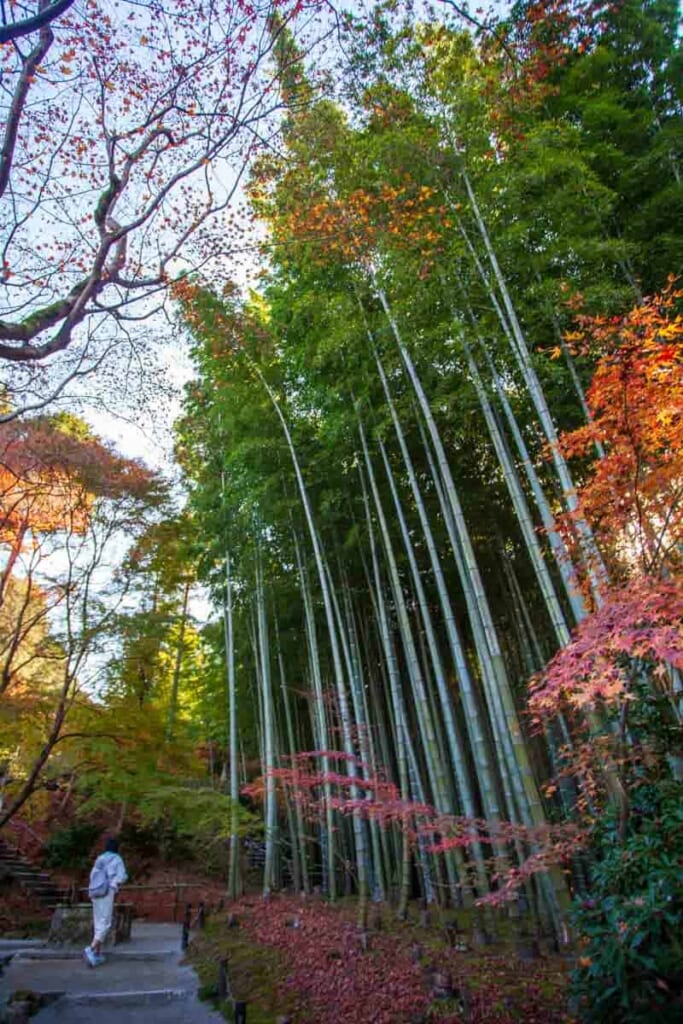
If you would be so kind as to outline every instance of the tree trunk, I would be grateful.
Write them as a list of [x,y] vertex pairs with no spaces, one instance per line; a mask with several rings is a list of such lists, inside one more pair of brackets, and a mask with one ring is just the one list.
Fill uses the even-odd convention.
[[172,741],[174,737],[175,723],[177,713],[180,677],[184,652],[184,637],[186,628],[189,596],[191,584],[189,580],[184,584],[180,629],[173,675],[166,736],[167,741]]
[[226,549],[225,562],[224,627],[224,639],[225,643],[228,707],[229,794],[231,803],[230,844],[228,883],[228,895],[231,900],[237,899],[243,889],[239,871],[239,844],[238,821],[239,794],[238,773],[237,714],[234,639],[233,616],[233,594],[230,552]]

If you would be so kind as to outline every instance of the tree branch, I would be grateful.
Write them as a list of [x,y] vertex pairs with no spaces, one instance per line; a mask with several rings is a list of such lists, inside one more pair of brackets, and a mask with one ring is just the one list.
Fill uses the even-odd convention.
[[0,357],[13,361],[30,361],[46,357],[49,352],[43,351],[44,346],[34,347],[28,344],[31,339],[43,331],[65,319],[73,310],[80,296],[89,283],[89,278],[73,287],[67,297],[31,314],[22,321],[16,324],[0,320],[0,338],[10,341],[26,342],[20,347],[7,346],[0,344]]
[[48,51],[54,40],[54,34],[47,25],[41,32],[38,42],[28,56],[25,61],[15,89],[5,128],[2,148],[0,152],[0,198],[4,194],[9,181],[18,131],[29,90],[35,79],[36,70]]
[[0,44],[11,42],[47,27],[53,21],[67,11],[73,4],[75,0],[53,0],[52,4],[46,0],[42,0],[37,14],[18,22],[8,25],[0,26]]

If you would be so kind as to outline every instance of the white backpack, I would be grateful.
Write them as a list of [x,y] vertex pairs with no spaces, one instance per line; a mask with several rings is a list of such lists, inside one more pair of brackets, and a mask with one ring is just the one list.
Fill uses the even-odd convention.
[[88,894],[91,899],[103,897],[107,895],[110,887],[109,878],[101,858],[98,858],[93,867],[90,874]]

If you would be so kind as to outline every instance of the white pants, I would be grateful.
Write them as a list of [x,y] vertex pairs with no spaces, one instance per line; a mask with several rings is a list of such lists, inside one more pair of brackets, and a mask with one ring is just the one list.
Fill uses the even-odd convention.
[[94,931],[93,940],[94,943],[104,942],[112,925],[113,912],[115,893],[113,889],[111,889],[105,896],[92,898],[93,914],[93,927]]

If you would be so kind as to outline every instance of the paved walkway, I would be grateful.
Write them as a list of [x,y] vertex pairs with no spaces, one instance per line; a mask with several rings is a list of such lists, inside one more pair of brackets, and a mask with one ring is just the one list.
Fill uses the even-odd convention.
[[12,992],[19,990],[58,994],[58,998],[32,1018],[38,1024],[140,1024],[147,1022],[167,1024],[224,1024],[224,1018],[206,1008],[196,997],[197,977],[191,968],[180,963],[180,925],[134,922],[131,941],[109,950],[104,966],[93,969],[85,964],[80,949],[49,947],[42,943],[0,941],[0,962],[9,959],[0,978],[0,1003],[4,1003]]

